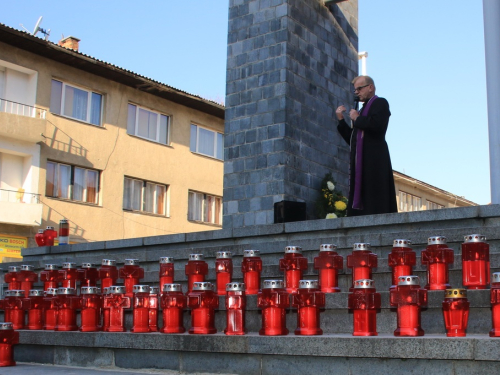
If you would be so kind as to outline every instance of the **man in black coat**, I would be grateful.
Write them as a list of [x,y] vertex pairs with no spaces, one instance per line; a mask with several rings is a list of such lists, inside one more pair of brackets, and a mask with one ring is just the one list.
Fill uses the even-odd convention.
[[347,211],[347,216],[354,216],[397,212],[396,196],[392,168],[388,146],[385,140],[385,135],[387,130],[390,114],[389,105],[386,99],[377,97],[375,93],[376,88],[373,79],[368,76],[359,76],[352,81],[355,88],[354,92],[364,104],[359,113],[354,109],[350,109],[349,116],[353,126],[352,128],[346,123],[343,114],[347,109],[342,105],[336,109],[336,115],[339,121],[337,128],[342,137],[350,146],[350,180]]

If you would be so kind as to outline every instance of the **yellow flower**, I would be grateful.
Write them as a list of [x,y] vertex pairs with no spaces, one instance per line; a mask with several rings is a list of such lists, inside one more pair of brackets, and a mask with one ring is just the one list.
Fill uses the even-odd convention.
[[334,205],[337,210],[342,211],[346,209],[347,207],[345,203],[341,201],[336,201]]
[[337,218],[337,215],[333,213],[329,213],[326,215],[326,219],[330,219]]

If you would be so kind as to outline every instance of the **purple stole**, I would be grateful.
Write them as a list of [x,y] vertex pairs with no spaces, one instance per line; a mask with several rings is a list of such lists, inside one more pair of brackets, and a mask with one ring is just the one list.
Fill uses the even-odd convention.
[[[362,186],[363,151],[364,135],[364,131],[357,128],[356,145],[355,165],[354,178],[354,190],[352,208],[362,210],[363,208],[363,203],[361,198]],[[375,94],[363,107],[360,114],[362,116],[367,116],[371,106],[374,100],[378,98]]]

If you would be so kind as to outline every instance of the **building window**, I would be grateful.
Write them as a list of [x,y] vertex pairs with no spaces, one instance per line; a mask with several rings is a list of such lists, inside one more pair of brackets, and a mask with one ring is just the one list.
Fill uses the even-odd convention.
[[50,108],[51,112],[99,126],[102,124],[102,105],[103,95],[80,88],[75,87],[57,80],[52,80],[51,97]]
[[189,191],[188,202],[188,220],[197,221],[214,224],[221,225],[222,219],[222,198],[202,193]]
[[156,142],[164,144],[169,144],[169,116],[168,116],[142,108],[132,104],[128,104],[128,116],[127,133]]
[[129,210],[146,212],[161,215],[166,215],[166,202],[167,186],[146,181],[125,177],[124,184],[123,207],[124,210]]
[[83,202],[97,204],[98,202],[99,176],[99,171],[82,168],[75,166],[48,161],[46,168],[46,196]]
[[191,124],[190,147],[190,151],[213,157],[222,160],[223,158],[223,134],[215,132],[199,126]]
[[444,205],[441,205],[437,203],[427,200],[427,210],[442,209],[444,208]]
[[399,212],[420,211],[421,209],[421,198],[405,192],[403,191],[399,191]]

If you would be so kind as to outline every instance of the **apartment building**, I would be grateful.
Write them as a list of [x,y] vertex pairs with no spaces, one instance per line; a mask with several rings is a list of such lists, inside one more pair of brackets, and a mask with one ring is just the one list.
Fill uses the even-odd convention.
[[[78,52],[78,39],[70,37],[56,44],[0,24],[0,244],[26,240],[23,247],[35,246],[34,237],[38,229],[57,225],[61,219],[69,220],[71,242],[76,243],[199,231],[221,228],[222,210],[224,106],[182,91]],[[1,250],[0,257],[16,257],[13,251],[10,255]]]

